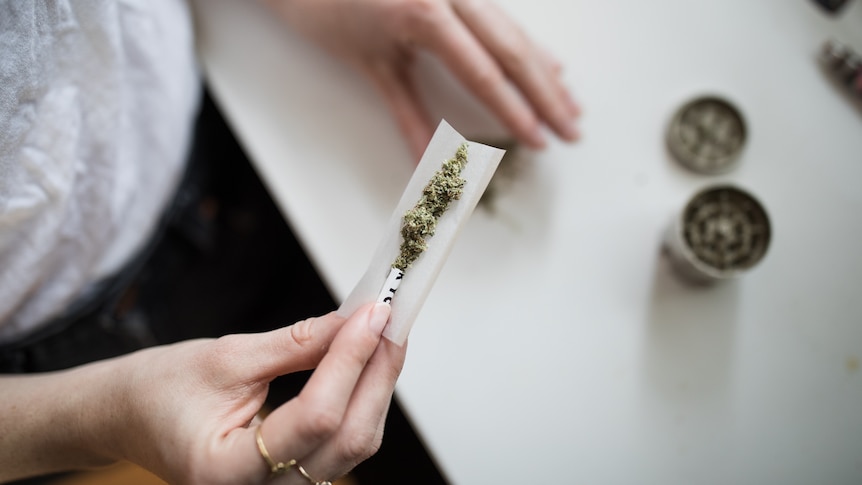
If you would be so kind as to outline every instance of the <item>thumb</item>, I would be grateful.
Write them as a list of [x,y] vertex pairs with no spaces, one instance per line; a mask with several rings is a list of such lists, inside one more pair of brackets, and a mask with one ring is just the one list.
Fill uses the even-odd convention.
[[263,333],[242,336],[250,339],[243,359],[248,359],[247,366],[241,366],[252,371],[251,379],[274,378],[282,375],[314,368],[326,353],[332,341],[347,319],[334,312],[325,315],[300,321],[289,326]]

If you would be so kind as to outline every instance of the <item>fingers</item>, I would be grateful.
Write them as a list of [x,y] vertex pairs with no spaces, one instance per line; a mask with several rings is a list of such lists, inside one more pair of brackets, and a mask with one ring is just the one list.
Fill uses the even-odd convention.
[[480,0],[453,0],[450,8],[442,3],[435,4],[438,8],[426,8],[423,14],[413,16],[412,39],[436,54],[468,89],[483,102],[508,129],[524,143],[534,148],[542,148],[546,143],[540,127],[543,121],[561,138],[572,142],[580,136],[575,122],[581,111],[560,79],[561,65],[545,51],[537,47],[504,12],[491,2]]
[[546,51],[535,47],[523,32],[498,6],[490,1],[453,1],[453,7],[458,15],[489,52],[500,64],[503,70],[521,90],[538,113],[561,138],[570,141],[577,139],[579,134],[575,125],[578,109],[559,77],[560,67],[558,62],[552,59]]
[[417,163],[433,134],[433,128],[429,122],[429,117],[417,93],[407,70],[403,65],[395,66],[383,64],[368,68],[368,74],[378,87],[385,99],[399,126],[407,138],[412,153]]
[[539,51],[545,64],[545,68],[551,72],[556,84],[561,92],[561,98],[566,105],[568,111],[571,116],[576,118],[581,115],[581,108],[573,98],[569,89],[564,86],[560,78],[563,71],[563,67],[560,61],[546,48],[540,46]]
[[389,306],[384,303],[365,306],[350,317],[336,336],[326,354],[299,395],[271,413],[262,426],[262,434],[269,450],[274,458],[285,461],[291,458],[298,459],[305,456],[338,431],[343,421],[354,390],[369,360],[380,342],[380,336],[389,316]]
[[501,122],[516,136],[525,143],[534,148],[542,148],[545,144],[539,121],[534,111],[509,81],[497,62],[477,39],[451,10],[447,9],[427,17],[424,21],[431,25],[417,30],[417,41],[431,50],[444,62],[458,79],[494,113]]
[[540,52],[548,68],[552,71],[554,75],[558,76],[562,74],[563,67],[559,60],[552,55],[548,49],[544,48],[540,48]]
[[304,459],[306,466],[311,470],[332,470],[331,478],[342,475],[375,453],[381,445],[385,420],[391,401],[396,382],[403,366],[406,353],[406,344],[400,347],[390,341],[383,339],[367,365],[357,385],[351,400],[343,423],[336,434],[310,456]]

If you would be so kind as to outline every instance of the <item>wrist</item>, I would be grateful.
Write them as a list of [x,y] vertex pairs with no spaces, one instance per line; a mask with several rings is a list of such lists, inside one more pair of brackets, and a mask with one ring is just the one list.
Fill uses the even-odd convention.
[[64,371],[30,375],[0,376],[0,482],[50,473],[108,465],[119,458],[110,448],[104,437],[112,433],[110,422],[117,419],[104,419],[105,402],[110,402],[112,397],[105,393],[109,371],[103,364],[94,364]]
[[65,408],[65,419],[71,424],[67,447],[81,451],[82,459],[89,461],[86,467],[103,466],[129,457],[122,441],[128,419],[128,394],[126,384],[128,373],[124,370],[125,357],[92,363],[69,371],[70,375],[65,383],[72,384],[68,390]]

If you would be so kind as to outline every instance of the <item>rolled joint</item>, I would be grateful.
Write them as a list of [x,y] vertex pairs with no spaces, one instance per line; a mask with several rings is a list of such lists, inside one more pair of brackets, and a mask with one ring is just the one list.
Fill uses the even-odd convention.
[[391,268],[389,273],[382,287],[377,299],[377,302],[386,303],[391,303],[405,273],[401,269],[395,268]]

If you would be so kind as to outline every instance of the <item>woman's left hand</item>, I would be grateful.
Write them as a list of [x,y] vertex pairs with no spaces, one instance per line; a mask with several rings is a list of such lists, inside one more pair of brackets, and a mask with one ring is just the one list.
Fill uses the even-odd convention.
[[[172,483],[240,484],[269,482],[269,469],[256,444],[256,432],[259,425],[265,448],[275,462],[295,460],[315,481],[334,480],[374,453],[380,445],[385,417],[407,350],[379,337],[390,313],[387,304],[366,305],[348,319],[332,314],[303,321],[282,329],[262,334],[226,336],[216,340],[199,340],[145,350],[113,362],[122,366],[114,374],[119,378],[120,404],[106,410],[122,418],[103,452],[139,464]],[[270,413],[260,424],[254,419],[265,399],[269,382],[278,376],[312,368],[316,369],[299,395]],[[294,465],[274,483],[309,484]]]

